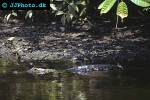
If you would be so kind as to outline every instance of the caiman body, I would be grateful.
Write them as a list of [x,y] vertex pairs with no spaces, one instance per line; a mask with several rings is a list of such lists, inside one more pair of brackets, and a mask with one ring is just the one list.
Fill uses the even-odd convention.
[[[71,72],[71,73],[75,73],[83,75],[90,74],[88,73],[100,71],[103,72],[118,72],[123,69],[123,67],[119,65],[104,64],[95,64],[91,65],[85,65],[74,67],[72,67],[64,70]],[[27,73],[35,75],[41,75],[49,73],[56,71],[55,69],[50,69],[38,68],[34,67],[26,71],[24,73]],[[23,72],[14,71],[13,73],[15,74],[19,74],[23,73]]]
[[88,73],[100,71],[103,72],[119,72],[124,69],[123,68],[123,67],[119,65],[104,64],[96,64],[92,65],[85,65],[76,67],[68,68],[67,70],[71,72],[83,75],[90,74]]

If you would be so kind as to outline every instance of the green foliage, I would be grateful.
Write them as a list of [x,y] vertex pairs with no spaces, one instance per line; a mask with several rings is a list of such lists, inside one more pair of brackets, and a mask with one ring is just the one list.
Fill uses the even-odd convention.
[[43,19],[41,20],[47,20],[48,19],[48,15],[50,12],[50,10],[6,10],[8,11],[4,10],[0,10],[1,12],[0,13],[0,17],[1,15],[4,19],[4,22],[8,22],[10,18],[16,18],[25,20],[32,23],[35,22],[35,19],[40,19],[41,15]]
[[32,18],[33,14],[33,10],[28,10],[30,11],[27,11],[25,18],[29,18],[27,17]]
[[[95,7],[89,7],[90,3],[96,2],[97,1],[81,0],[50,0],[50,10],[13,10],[3,11],[1,10],[0,14],[3,13],[5,13],[4,20],[4,22],[8,22],[11,17],[20,17],[20,16],[26,20],[32,21],[33,23],[35,18],[41,18],[38,16],[42,16],[43,20],[44,19],[52,17],[51,16],[53,17],[61,16],[61,21],[64,26],[67,22],[69,22],[73,20],[77,20],[81,19],[88,18],[88,10]],[[121,0],[103,0],[96,9],[99,9],[101,15],[105,13],[107,13],[114,7],[116,2],[118,3],[116,11],[116,15],[121,17],[122,20],[128,16],[128,3],[132,3],[144,8],[146,11],[150,9],[150,0],[129,0],[132,2],[129,2]],[[43,18],[44,15],[45,18]],[[81,21],[83,21],[82,19]]]
[[[123,23],[123,18],[127,17],[128,15],[128,8],[126,3],[122,0],[121,1],[120,3],[119,0],[118,1],[117,13],[116,14],[121,17]],[[102,10],[100,12],[100,14],[107,13],[113,6],[117,0],[104,0],[98,7],[98,9]],[[150,0],[131,0],[133,3],[139,6],[143,7],[150,7]],[[145,10],[150,9],[148,8]]]
[[105,0],[104,2],[99,5],[98,9],[102,9],[101,10],[100,14],[107,13],[112,7],[116,1],[117,0]]
[[57,11],[57,9],[55,5],[56,4],[51,3],[50,6],[54,11]]
[[55,16],[61,16],[61,21],[64,26],[67,20],[67,22],[68,22],[72,20],[74,18],[78,18],[82,16],[86,13],[86,0],[78,0],[80,1],[76,0],[78,1],[74,0],[61,0],[57,1],[51,0],[50,4],[51,10],[52,8],[52,13],[55,13]]
[[4,17],[4,22],[7,22],[10,18],[12,16],[16,16],[17,18],[17,12],[16,14],[15,10],[10,10],[12,11],[8,11],[6,15]]
[[139,6],[144,7],[150,7],[150,0],[131,0],[133,3]]
[[123,23],[123,18],[127,17],[128,15],[128,9],[126,3],[122,1],[122,2],[119,3],[117,9],[117,15],[121,17]]

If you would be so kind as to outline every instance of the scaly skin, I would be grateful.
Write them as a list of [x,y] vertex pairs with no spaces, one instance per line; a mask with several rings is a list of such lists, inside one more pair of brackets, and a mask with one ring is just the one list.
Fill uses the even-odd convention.
[[[66,70],[70,72],[79,74],[84,75],[85,75],[91,72],[98,71],[113,72],[113,71],[118,72],[121,70],[123,70],[123,67],[119,65],[104,64],[95,64],[91,65],[86,65],[75,67],[70,68],[66,69]],[[49,73],[56,71],[55,69],[50,69],[38,68],[35,67],[31,68],[32,69],[25,71],[27,72],[21,72],[15,71],[12,73],[17,74],[27,73],[35,75],[41,75]]]
[[74,67],[67,69],[67,70],[71,72],[76,73],[83,75],[85,75],[91,72],[98,71],[115,72],[113,71],[118,72],[121,70],[123,70],[123,67],[119,65],[115,65],[105,64],[98,64],[96,65],[86,65],[75,67]]
[[13,74],[19,75],[17,74],[23,74],[27,73],[35,75],[41,75],[45,74],[56,71],[54,69],[50,69],[38,68],[34,67],[26,71],[19,72],[17,71],[13,71]]

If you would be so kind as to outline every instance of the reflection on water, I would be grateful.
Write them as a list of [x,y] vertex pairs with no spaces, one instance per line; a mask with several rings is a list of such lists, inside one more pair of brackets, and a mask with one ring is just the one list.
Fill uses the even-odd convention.
[[[6,70],[1,68],[0,79],[0,96],[1,100],[148,100],[150,97],[150,82],[149,73],[144,73],[148,71],[134,73],[132,72],[119,75],[107,75],[102,77],[100,76],[89,76],[91,75],[85,76],[79,75],[63,71],[57,75],[49,74],[42,76],[35,77],[31,75],[26,74],[17,76],[10,73],[6,74]],[[3,74],[2,70],[5,70]],[[97,74],[100,75],[102,74]]]

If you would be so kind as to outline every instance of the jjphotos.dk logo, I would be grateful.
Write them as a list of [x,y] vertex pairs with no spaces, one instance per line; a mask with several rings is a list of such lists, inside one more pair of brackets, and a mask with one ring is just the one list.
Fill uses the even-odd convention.
[[2,8],[7,8],[7,3],[3,2],[5,3],[2,3]]
[[[11,3],[9,6],[11,8],[35,8],[39,7],[40,8],[45,8],[46,6],[46,4],[45,3],[41,3],[37,5],[36,4],[26,3],[28,4],[20,3]],[[4,2],[3,4],[2,2],[2,8],[7,8],[8,7],[8,4]]]

